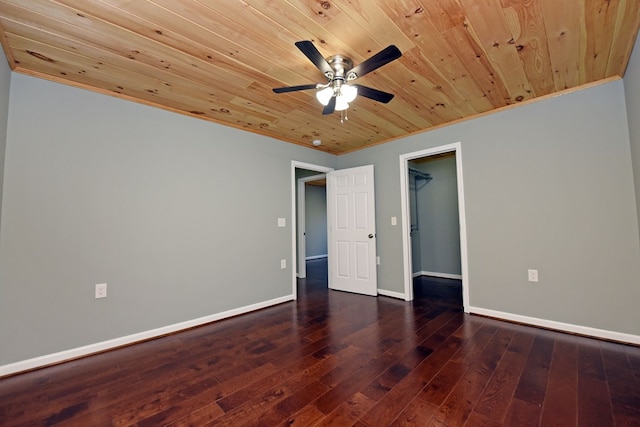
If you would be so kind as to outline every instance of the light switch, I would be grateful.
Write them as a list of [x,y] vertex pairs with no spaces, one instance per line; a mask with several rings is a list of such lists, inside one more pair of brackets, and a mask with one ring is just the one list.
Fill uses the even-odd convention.
[[397,224],[397,217],[393,216],[391,218],[391,224],[392,226],[396,226]]
[[286,226],[286,222],[285,218],[278,218],[278,227],[284,227]]

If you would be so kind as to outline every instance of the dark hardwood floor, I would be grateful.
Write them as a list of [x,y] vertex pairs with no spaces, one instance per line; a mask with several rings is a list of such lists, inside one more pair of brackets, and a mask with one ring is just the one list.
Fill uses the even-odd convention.
[[0,380],[0,426],[122,426],[129,425],[152,426],[285,426],[289,425],[382,426],[519,426],[523,425],[564,426],[640,426],[640,348],[558,333],[464,314],[453,299],[416,291],[416,300],[410,303],[385,297],[367,297],[326,290],[326,268],[322,261],[309,264],[309,278],[300,283],[299,300],[151,341]]

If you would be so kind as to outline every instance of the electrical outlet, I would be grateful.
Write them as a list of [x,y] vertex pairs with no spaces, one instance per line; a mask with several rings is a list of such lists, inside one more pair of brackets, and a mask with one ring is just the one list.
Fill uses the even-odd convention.
[[379,265],[380,265],[380,256],[376,256],[376,264]]
[[278,227],[285,227],[286,225],[286,219],[284,218],[279,218],[278,217],[277,222]]
[[538,270],[536,269],[529,269],[528,272],[528,278],[529,282],[538,282]]
[[107,283],[103,283],[101,284],[96,284],[95,287],[95,297],[96,299],[101,298],[105,298],[107,295]]
[[281,269],[286,269],[286,259],[281,259]]

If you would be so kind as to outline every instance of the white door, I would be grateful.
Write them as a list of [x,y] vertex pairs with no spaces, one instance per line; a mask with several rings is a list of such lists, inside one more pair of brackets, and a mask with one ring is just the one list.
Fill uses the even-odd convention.
[[355,168],[333,171],[327,174],[327,207],[329,288],[331,289],[377,296],[374,188],[373,164]]

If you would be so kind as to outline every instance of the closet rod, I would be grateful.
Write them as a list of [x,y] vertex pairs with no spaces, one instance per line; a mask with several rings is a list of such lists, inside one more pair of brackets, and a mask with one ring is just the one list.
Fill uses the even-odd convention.
[[423,179],[430,181],[432,178],[431,174],[420,171],[415,169],[409,168],[408,170],[410,175]]

